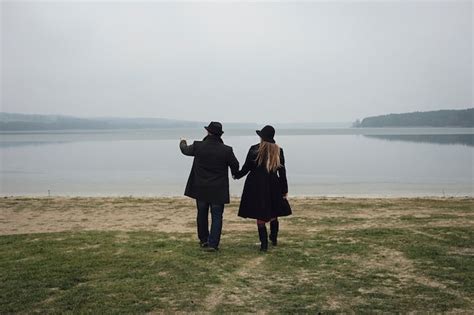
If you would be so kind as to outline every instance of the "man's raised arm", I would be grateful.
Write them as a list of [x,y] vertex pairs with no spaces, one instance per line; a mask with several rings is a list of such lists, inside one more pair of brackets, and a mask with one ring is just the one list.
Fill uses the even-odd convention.
[[184,155],[190,156],[194,156],[194,145],[192,144],[188,146],[187,143],[186,139],[181,138],[179,146],[181,151]]

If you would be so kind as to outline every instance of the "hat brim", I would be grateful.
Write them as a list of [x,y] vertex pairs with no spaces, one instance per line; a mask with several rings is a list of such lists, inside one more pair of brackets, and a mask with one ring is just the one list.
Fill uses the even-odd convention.
[[220,135],[219,136],[223,134],[224,132],[225,131],[210,130],[212,129],[208,128],[208,126],[204,126],[205,129],[209,132],[216,135]]
[[263,141],[271,143],[275,143],[275,140],[270,138],[265,137],[261,132],[261,130],[256,130],[257,135],[260,136],[260,137]]

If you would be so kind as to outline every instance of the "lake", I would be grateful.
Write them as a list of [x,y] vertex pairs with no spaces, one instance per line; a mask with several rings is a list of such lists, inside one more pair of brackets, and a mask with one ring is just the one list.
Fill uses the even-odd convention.
[[[341,196],[473,196],[474,129],[470,128],[369,128],[343,128],[339,129],[297,129],[277,130],[276,141],[284,148],[289,185],[290,195]],[[178,146],[180,136],[191,142],[204,137],[204,130],[184,129],[167,129],[163,130],[118,130],[96,131],[16,132],[0,134],[0,195],[27,195],[38,196],[55,195],[82,196],[173,196],[182,195],[193,159],[182,155]],[[249,146],[258,142],[258,138],[253,130],[227,130],[223,138],[225,143],[234,147],[234,151],[241,164],[244,162]],[[231,180],[231,195],[240,195],[244,180],[237,181]]]

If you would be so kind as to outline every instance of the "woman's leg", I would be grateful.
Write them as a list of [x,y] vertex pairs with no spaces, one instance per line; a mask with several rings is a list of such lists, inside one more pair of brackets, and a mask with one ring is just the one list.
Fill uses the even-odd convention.
[[270,233],[269,238],[272,243],[273,247],[277,245],[277,240],[279,229],[279,223],[278,218],[273,218],[270,222]]
[[267,251],[268,247],[268,237],[265,221],[259,220],[257,220],[257,224],[260,242],[261,242],[260,251]]

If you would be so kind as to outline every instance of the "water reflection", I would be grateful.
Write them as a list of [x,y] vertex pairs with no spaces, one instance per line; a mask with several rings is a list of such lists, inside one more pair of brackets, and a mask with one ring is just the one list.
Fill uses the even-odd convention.
[[[157,132],[146,134],[113,134],[109,136],[89,134],[83,136],[75,134],[39,135],[32,134],[0,136],[0,195],[46,195],[49,189],[53,195],[102,195],[173,196],[182,195],[192,162],[190,158],[183,156],[179,150],[178,139],[184,134],[190,141],[202,138],[202,133],[190,134],[179,131],[162,136]],[[458,135],[430,136],[423,130],[425,136],[376,136],[383,141],[369,139],[358,134],[344,135],[340,134],[290,135],[278,134],[278,143],[284,147],[292,195],[387,196],[428,196],[447,195],[460,196],[473,195],[472,173],[473,135],[467,131]],[[255,132],[247,136],[226,135],[224,141],[232,146],[237,157],[241,162],[245,159],[249,146],[257,141],[257,136]],[[230,180],[231,195],[241,195],[243,181]],[[405,141],[413,138],[425,142],[435,141],[435,145],[417,145]],[[438,145],[438,143],[457,143],[458,145]],[[384,140],[404,140],[390,142]]]
[[474,134],[444,134],[442,135],[365,135],[365,137],[372,138],[380,139],[390,141],[404,141],[422,143],[445,144],[451,145],[455,145],[459,144],[467,146],[474,146]]

